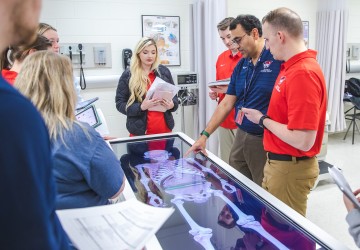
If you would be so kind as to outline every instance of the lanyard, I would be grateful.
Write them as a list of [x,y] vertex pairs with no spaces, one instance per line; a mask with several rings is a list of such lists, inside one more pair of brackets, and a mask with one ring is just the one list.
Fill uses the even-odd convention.
[[243,104],[242,106],[245,106],[245,102],[246,100],[247,94],[249,91],[251,86],[256,80],[259,74],[256,74],[255,76],[255,72],[258,66],[261,59],[261,57],[265,49],[265,46],[261,53],[258,60],[257,61],[253,68],[250,79],[248,79],[249,68],[250,68],[249,64],[252,63],[250,58],[248,65],[248,69],[246,73],[246,76],[244,86]]

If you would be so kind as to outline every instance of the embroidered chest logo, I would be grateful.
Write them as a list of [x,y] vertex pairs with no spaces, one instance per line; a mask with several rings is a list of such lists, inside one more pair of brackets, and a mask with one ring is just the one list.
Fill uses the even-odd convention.
[[283,76],[278,80],[280,81],[276,84],[275,89],[279,92],[281,92],[280,89],[281,84],[285,81],[286,77],[287,76]]
[[266,72],[271,72],[273,71],[269,68],[273,61],[269,60],[264,62],[263,63],[263,69],[260,71],[265,73]]
[[263,63],[264,69],[270,68],[268,67],[271,65],[272,61],[266,61]]

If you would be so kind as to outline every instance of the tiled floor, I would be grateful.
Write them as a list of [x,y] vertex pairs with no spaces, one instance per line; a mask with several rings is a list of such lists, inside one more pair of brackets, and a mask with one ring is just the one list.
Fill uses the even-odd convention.
[[[331,179],[320,181],[317,187],[310,193],[309,197],[307,214],[307,218],[317,225],[332,236],[344,244],[350,249],[358,249],[348,231],[348,226],[345,219],[347,212],[342,199],[342,193]],[[356,134],[355,139],[355,144],[352,146],[350,132],[345,140],[343,140],[345,133],[335,134],[329,135],[328,148],[325,161],[342,169],[345,177],[353,189],[360,188],[360,134]]]

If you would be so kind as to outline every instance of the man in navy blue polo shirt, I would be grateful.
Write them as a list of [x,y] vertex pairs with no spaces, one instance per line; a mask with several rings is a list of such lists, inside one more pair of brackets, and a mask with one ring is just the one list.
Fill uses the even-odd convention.
[[254,108],[266,113],[274,84],[280,70],[281,61],[274,60],[270,52],[265,47],[265,41],[262,35],[262,28],[260,20],[252,15],[240,15],[229,25],[234,42],[238,43],[240,51],[243,57],[239,62],[233,72],[226,96],[216,109],[206,128],[202,132],[200,137],[193,145],[188,152],[192,151],[205,153],[206,140],[218,127],[226,117],[233,107],[235,107],[235,120],[238,127],[236,137],[230,153],[229,164],[241,173],[259,185],[261,185],[264,174],[263,170],[266,160],[266,154],[263,147],[263,129],[258,124],[254,124],[245,117],[241,111],[241,107]]

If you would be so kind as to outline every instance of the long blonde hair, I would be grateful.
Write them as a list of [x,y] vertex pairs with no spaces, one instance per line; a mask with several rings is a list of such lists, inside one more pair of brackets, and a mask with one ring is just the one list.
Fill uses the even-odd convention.
[[151,71],[153,70],[157,70],[160,62],[157,49],[157,45],[154,39],[147,37],[143,37],[136,46],[134,51],[134,55],[131,59],[130,68],[131,76],[129,81],[129,85],[130,95],[126,108],[132,104],[133,104],[135,100],[139,102],[142,102],[145,95],[146,95],[148,82],[150,84],[150,79],[142,67],[142,63],[140,59],[140,54],[144,48],[149,46],[154,45],[156,49],[156,57],[154,62],[151,67]]
[[63,130],[70,130],[73,123],[77,121],[75,117],[76,95],[73,83],[73,72],[70,60],[65,56],[59,55],[50,51],[39,51],[32,54],[25,59],[21,70],[15,81],[14,86],[24,95],[30,99],[40,112],[48,128],[51,139],[55,139],[59,136],[63,140]]

